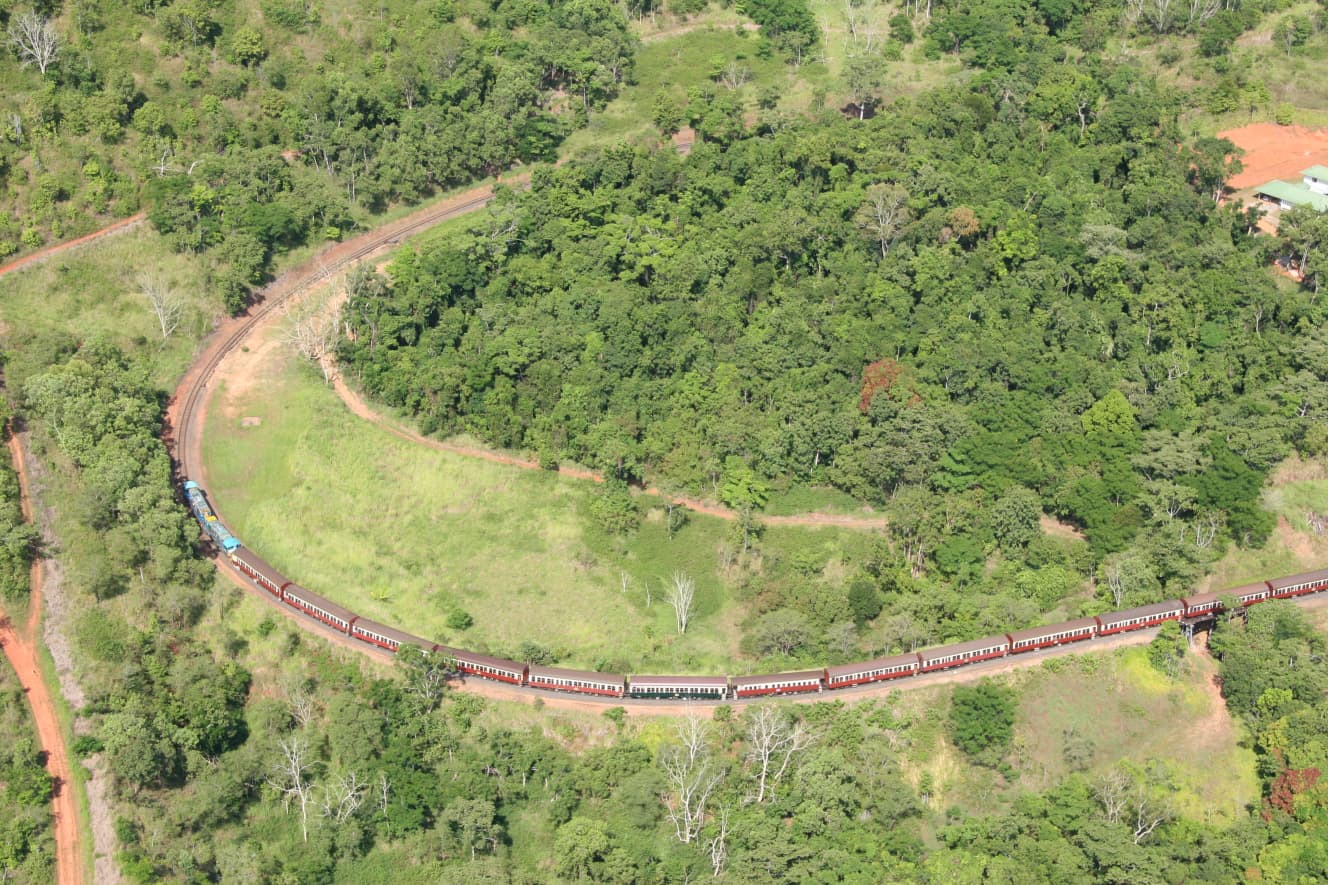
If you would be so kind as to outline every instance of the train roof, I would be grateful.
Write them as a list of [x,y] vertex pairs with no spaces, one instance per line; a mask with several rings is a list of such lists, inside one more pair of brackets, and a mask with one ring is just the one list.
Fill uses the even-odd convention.
[[773,682],[785,682],[818,681],[824,677],[824,669],[802,671],[733,677],[732,681],[735,688],[740,688],[753,685],[761,685]]
[[1206,605],[1220,601],[1222,597],[1228,595],[1227,593],[1207,592],[1209,593],[1196,594],[1181,598],[1182,602],[1186,603],[1188,607],[1192,607]]
[[1259,593],[1268,593],[1269,589],[1268,582],[1255,582],[1219,591],[1219,596],[1234,596],[1238,597],[1251,595]]
[[1104,613],[1098,616],[1099,620],[1104,624],[1120,622],[1137,618],[1154,616],[1181,610],[1184,606],[1178,598],[1149,605],[1137,607],[1120,611]]
[[669,676],[647,675],[632,675],[631,682],[634,687],[685,687],[696,686],[700,687],[727,686],[729,681],[727,676]]
[[528,670],[529,679],[562,679],[606,683],[621,686],[625,683],[625,676],[620,674],[608,673],[531,665]]
[[1268,582],[1271,587],[1276,590],[1305,583],[1328,581],[1328,568],[1311,572],[1304,573],[1273,579]]
[[525,664],[511,660],[482,654],[461,649],[440,646],[439,651],[455,659],[460,663],[468,663],[516,672],[522,672],[527,668]]
[[330,614],[340,618],[348,623],[359,617],[354,612],[331,601],[322,596],[291,582],[285,589],[285,597],[296,599]]
[[1072,632],[1089,628],[1097,628],[1097,621],[1093,618],[1081,618],[1070,621],[1013,631],[1008,635],[1011,642],[1016,642],[1048,636],[1064,632]]
[[910,664],[915,666],[919,663],[918,653],[911,653],[884,657],[868,661],[849,663],[827,667],[827,676],[832,679],[864,672],[889,669]]
[[409,644],[417,646],[426,651],[432,650],[436,643],[370,619],[359,617],[356,622],[354,629],[368,631],[395,641],[403,645]]
[[945,657],[983,651],[998,647],[1008,647],[1010,643],[1009,638],[1003,636],[995,636],[928,649],[920,652],[923,663]]
[[289,579],[264,560],[251,549],[243,547],[233,553],[235,558],[240,560],[279,588],[291,583]]

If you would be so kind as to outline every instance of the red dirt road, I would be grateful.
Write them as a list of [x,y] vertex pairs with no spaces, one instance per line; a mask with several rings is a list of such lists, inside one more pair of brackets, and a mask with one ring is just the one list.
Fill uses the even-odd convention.
[[1243,171],[1229,180],[1226,186],[1233,191],[1263,184],[1276,179],[1299,179],[1301,170],[1315,164],[1328,165],[1328,129],[1309,129],[1298,126],[1282,126],[1272,123],[1258,123],[1217,133],[1219,137],[1227,138],[1245,151],[1242,161]]
[[[58,720],[53,696],[41,675],[39,663],[42,562],[36,558],[32,564],[29,616],[21,631],[15,627],[6,613],[0,610],[0,644],[16,673],[33,714],[39,745],[45,756],[46,768],[54,780],[52,804],[56,854],[56,880],[59,885],[79,885],[87,880],[79,844],[79,811],[72,784],[70,758]],[[21,505],[25,520],[31,523],[33,518],[25,460],[18,438],[11,433],[8,443],[10,455],[19,477]]]
[[116,222],[102,229],[72,240],[47,247],[8,263],[0,267],[0,276],[44,260],[54,255],[107,236],[127,230],[135,226],[146,218],[145,213],[141,212]]

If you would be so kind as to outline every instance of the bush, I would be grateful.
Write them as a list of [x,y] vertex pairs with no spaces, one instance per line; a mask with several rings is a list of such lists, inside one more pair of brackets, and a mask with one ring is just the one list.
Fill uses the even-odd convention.
[[95,753],[101,752],[104,746],[101,740],[92,735],[80,735],[73,741],[71,749],[78,758],[85,758]]
[[996,766],[1012,741],[1017,699],[1015,691],[984,679],[975,686],[956,686],[953,693],[949,721],[950,734],[955,745],[975,762],[989,766]]
[[449,613],[446,619],[446,624],[448,628],[455,630],[465,630],[471,627],[474,623],[473,618],[469,613],[459,609],[455,609]]

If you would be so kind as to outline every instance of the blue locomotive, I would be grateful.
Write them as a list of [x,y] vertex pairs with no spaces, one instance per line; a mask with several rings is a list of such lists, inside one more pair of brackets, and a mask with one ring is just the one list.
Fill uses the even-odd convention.
[[199,484],[191,480],[183,484],[184,492],[191,511],[203,529],[221,551],[229,554],[242,546],[239,540],[234,537],[216,515]]

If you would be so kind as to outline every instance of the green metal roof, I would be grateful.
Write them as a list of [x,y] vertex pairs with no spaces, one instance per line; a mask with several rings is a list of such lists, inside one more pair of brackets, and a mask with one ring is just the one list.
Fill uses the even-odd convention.
[[1294,206],[1309,205],[1319,211],[1328,211],[1328,195],[1317,194],[1310,191],[1302,185],[1289,183],[1278,180],[1261,185],[1256,189],[1259,194],[1287,202]]
[[1301,171],[1301,176],[1312,177],[1322,181],[1328,181],[1328,166],[1320,165],[1317,164]]

